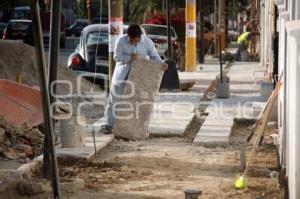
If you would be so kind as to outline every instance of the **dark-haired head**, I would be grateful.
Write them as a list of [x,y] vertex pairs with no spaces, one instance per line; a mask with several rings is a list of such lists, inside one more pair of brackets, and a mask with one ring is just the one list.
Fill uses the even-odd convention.
[[142,34],[142,31],[140,25],[136,24],[132,24],[128,27],[127,34],[129,37],[131,43],[136,44],[139,42]]

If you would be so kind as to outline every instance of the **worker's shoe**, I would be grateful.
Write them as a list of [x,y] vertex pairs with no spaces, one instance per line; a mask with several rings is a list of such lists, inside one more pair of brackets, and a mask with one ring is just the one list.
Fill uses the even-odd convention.
[[111,127],[107,125],[102,125],[99,131],[99,133],[104,134],[112,134],[112,127]]

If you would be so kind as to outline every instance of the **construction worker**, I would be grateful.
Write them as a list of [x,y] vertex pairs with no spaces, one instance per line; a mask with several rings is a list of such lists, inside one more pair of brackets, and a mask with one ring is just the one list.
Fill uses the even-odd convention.
[[110,93],[109,98],[106,109],[104,115],[104,122],[101,126],[99,133],[107,134],[111,134],[115,121],[116,117],[114,108],[114,105],[123,93],[129,73],[131,68],[132,62],[136,60],[145,59],[148,57],[152,60],[162,63],[162,70],[167,71],[168,65],[162,61],[158,53],[152,40],[147,37],[146,35],[142,34],[142,30],[138,24],[133,24],[128,27],[127,34],[119,38],[117,42],[116,47],[114,51],[114,59],[116,62],[116,66],[113,74]]
[[252,33],[248,31],[246,32],[245,32],[241,35],[239,36],[238,41],[237,40],[239,46],[236,54],[236,61],[247,61],[243,59],[243,54],[247,53],[247,51],[249,44],[251,40],[251,37]]

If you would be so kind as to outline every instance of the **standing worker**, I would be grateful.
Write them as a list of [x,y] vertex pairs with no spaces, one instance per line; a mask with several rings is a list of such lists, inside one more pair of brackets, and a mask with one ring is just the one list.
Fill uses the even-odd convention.
[[100,127],[99,133],[107,134],[111,134],[115,121],[116,117],[114,108],[114,105],[123,93],[130,71],[133,61],[147,59],[148,56],[152,60],[162,63],[162,70],[164,71],[168,69],[168,65],[162,61],[158,53],[152,40],[143,34],[141,29],[138,24],[133,24],[128,27],[127,34],[119,38],[117,42],[116,47],[114,51],[114,59],[116,62],[116,66],[113,74],[110,93],[106,109],[104,115],[104,124]]
[[246,32],[245,32],[241,35],[239,36],[238,41],[237,40],[239,46],[236,54],[236,61],[247,61],[245,57],[245,54],[247,54],[247,50],[250,42],[252,33],[248,31]]

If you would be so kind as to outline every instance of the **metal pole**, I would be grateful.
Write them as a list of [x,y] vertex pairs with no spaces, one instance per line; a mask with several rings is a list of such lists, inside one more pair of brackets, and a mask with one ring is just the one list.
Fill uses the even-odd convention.
[[40,91],[41,91],[43,107],[44,118],[45,132],[45,136],[48,137],[51,161],[53,170],[52,177],[53,194],[55,199],[60,199],[60,190],[59,181],[58,168],[55,150],[54,139],[54,129],[53,122],[51,118],[50,101],[49,86],[47,80],[47,70],[45,61],[42,32],[40,17],[39,9],[39,5],[37,0],[32,0],[31,5],[32,13],[33,33],[35,49],[37,59],[37,63],[39,72]]
[[56,85],[55,81],[57,80],[57,70],[59,62],[58,59],[59,55],[60,41],[60,34],[61,14],[61,1],[59,0],[55,0],[57,1],[51,1],[51,11],[52,9],[51,16],[51,25],[50,29],[51,31],[50,36],[50,40],[49,61],[49,85],[53,85],[53,93],[50,93],[50,99],[52,104],[55,103],[56,99],[54,95],[56,95]]
[[223,82],[223,69],[222,56],[221,41],[221,33],[219,36],[219,46],[220,46],[219,50],[219,54],[220,68],[220,80],[222,84]]
[[[60,41],[60,35],[61,15],[61,0],[55,0],[57,1],[52,0],[51,3],[51,22],[50,31],[49,61],[49,65],[48,63],[49,69],[49,85],[52,85],[53,90],[53,93],[50,93],[50,104],[54,104],[56,102],[56,98],[55,96],[57,92],[57,84],[56,84],[58,69],[59,60],[58,59],[59,55]],[[50,141],[48,139],[45,146],[49,145],[50,148],[49,142],[52,142]],[[55,175],[54,170],[55,169],[52,169],[53,175]],[[55,135],[55,130],[53,131],[54,135]],[[52,110],[53,112],[54,114],[54,110]],[[55,122],[53,119],[53,123]],[[51,157],[51,161],[53,161],[52,159]],[[46,149],[49,150],[50,152],[50,149]]]
[[200,34],[199,51],[199,63],[204,63],[205,59],[205,55],[204,40],[204,26],[205,28],[204,23],[204,0],[200,0],[199,4],[200,10],[199,8],[200,16]]
[[218,49],[217,51],[218,47],[217,32],[218,32],[217,25],[217,23],[218,10],[217,5],[217,0],[214,0],[214,22],[213,20],[214,26],[214,51],[215,57],[217,57]]
[[[118,38],[123,35],[123,0],[109,0],[109,25],[110,29],[109,34],[109,84],[111,85],[112,76],[114,71],[115,65],[116,64],[113,58],[114,56],[114,49]],[[111,29],[119,30],[119,32],[110,31],[113,30]]]
[[167,28],[168,44],[168,59],[171,60],[172,58],[172,47],[171,32],[171,11],[170,0],[167,0],[167,8],[166,6],[167,10]]

